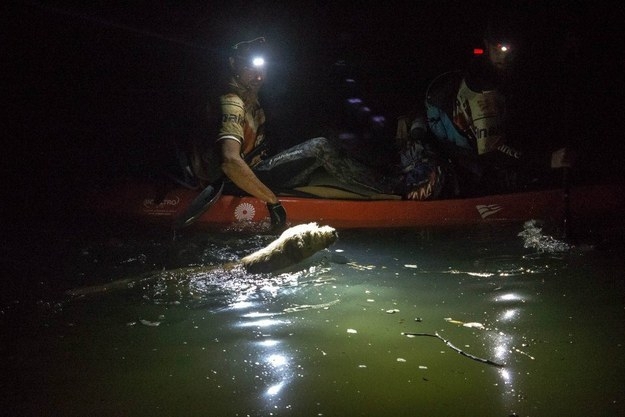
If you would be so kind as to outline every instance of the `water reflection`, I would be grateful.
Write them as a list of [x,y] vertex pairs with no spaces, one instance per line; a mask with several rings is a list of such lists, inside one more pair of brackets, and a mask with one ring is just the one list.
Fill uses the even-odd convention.
[[494,299],[495,302],[512,302],[516,301],[525,302],[526,300],[521,295],[514,293],[505,293],[507,294],[499,295],[495,296]]
[[284,324],[288,324],[288,321],[279,320],[270,318],[263,319],[254,321],[244,322],[239,324],[240,327],[248,327],[267,328]]
[[277,384],[271,386],[267,389],[266,394],[266,395],[270,396],[274,396],[278,394],[281,391],[285,384],[285,381],[282,381]]
[[245,300],[240,300],[242,301],[237,301],[230,304],[230,308],[235,309],[245,309],[253,306],[255,303]]
[[508,309],[503,312],[500,316],[499,320],[504,322],[511,321],[518,317],[519,313],[519,309]]
[[281,342],[277,340],[268,339],[260,342],[258,342],[258,345],[262,347],[272,347],[276,346]]
[[[608,254],[591,258],[579,254],[580,269],[550,255],[531,257],[518,241],[516,228],[508,245],[482,239],[478,244],[462,235],[424,242],[406,232],[400,239],[391,233],[345,233],[338,245],[350,262],[327,265],[317,261],[301,273],[272,276],[218,273],[190,275],[176,285],[164,281],[90,299],[75,300],[41,318],[32,313],[19,316],[4,308],[4,320],[14,315],[5,361],[17,384],[8,388],[11,415],[26,415],[20,407],[43,409],[60,406],[62,415],[117,415],[122,407],[130,415],[175,415],[184,406],[186,415],[429,415],[433,416],[578,415],[623,415],[622,388],[617,381],[623,366],[624,339],[622,298],[622,261],[613,261]],[[436,333],[464,351],[506,366],[493,366],[460,356],[436,338],[406,339],[401,332]],[[588,291],[599,274],[613,292]],[[160,326],[127,326],[141,317],[160,320]],[[26,396],[27,387],[44,386],[48,396]],[[609,265],[598,271],[587,266],[603,263]]]
[[[256,358],[255,364],[260,365],[261,373],[255,377],[264,384],[262,399],[265,398],[267,408],[278,408],[281,401],[280,395],[294,377],[295,372],[293,368],[292,357],[286,352],[288,348],[283,341],[271,335],[263,334],[264,338],[259,341],[254,341],[250,344],[257,347],[255,354]],[[286,320],[280,320],[273,318],[264,318],[264,319],[247,322],[240,325],[243,327],[256,327],[265,331],[269,328],[276,330],[280,327],[284,328],[292,323]],[[257,317],[266,315],[267,313],[250,312],[243,317]]]
[[[506,386],[511,386],[512,384],[512,376],[511,372],[507,369],[504,368],[499,370],[499,374],[501,378]],[[515,390],[511,389],[510,391],[507,391],[507,393],[513,392]]]

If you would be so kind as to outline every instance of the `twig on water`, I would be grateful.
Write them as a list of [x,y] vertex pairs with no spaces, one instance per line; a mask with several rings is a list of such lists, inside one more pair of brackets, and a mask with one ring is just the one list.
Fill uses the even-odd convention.
[[437,338],[444,342],[447,346],[461,355],[462,355],[476,361],[490,365],[498,367],[504,367],[505,365],[501,363],[495,362],[491,360],[478,357],[463,351],[441,336],[437,333],[420,333],[402,332],[402,335],[415,337],[416,336],[424,336]]

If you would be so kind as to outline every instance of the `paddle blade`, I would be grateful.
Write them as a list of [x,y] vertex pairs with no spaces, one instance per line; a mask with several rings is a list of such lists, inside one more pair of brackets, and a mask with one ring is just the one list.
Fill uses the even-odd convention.
[[178,230],[182,228],[190,225],[193,223],[207,210],[218,200],[221,195],[224,185],[222,181],[218,189],[212,185],[208,185],[191,203],[183,213],[175,218],[174,223],[174,230]]

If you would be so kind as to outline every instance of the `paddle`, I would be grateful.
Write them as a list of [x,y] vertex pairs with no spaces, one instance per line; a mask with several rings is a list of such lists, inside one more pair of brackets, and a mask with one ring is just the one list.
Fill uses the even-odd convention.
[[[174,232],[193,223],[218,200],[222,193],[224,187],[225,181],[224,177],[222,176],[213,183],[209,185],[196,197],[182,214],[176,217],[174,221]],[[263,142],[244,157],[244,159],[248,164],[255,157],[265,152],[268,148],[267,143]]]
[[224,186],[224,180],[220,179],[214,183],[207,186],[191,203],[182,214],[181,214],[174,219],[174,232],[193,223],[218,200],[222,193]]

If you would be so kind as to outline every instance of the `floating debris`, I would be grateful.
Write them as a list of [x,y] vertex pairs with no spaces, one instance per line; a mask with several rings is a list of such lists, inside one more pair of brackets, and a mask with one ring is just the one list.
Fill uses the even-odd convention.
[[513,347],[513,350],[516,352],[526,356],[532,360],[536,360],[534,359],[536,358],[527,353],[518,349],[519,348]]
[[417,368],[425,370],[429,368],[428,367],[423,365],[419,365],[419,367]]
[[160,325],[162,323],[158,321],[150,321],[142,319],[138,321],[144,325],[150,327],[156,327]]
[[413,269],[417,269],[419,267],[415,264],[405,264],[404,267]]
[[485,329],[485,327],[482,323],[474,322],[464,322],[450,318],[448,317],[449,318],[444,318],[445,321],[452,324],[460,325],[464,327],[472,328]]
[[501,363],[495,362],[489,359],[484,359],[468,353],[463,351],[441,336],[437,333],[432,334],[430,333],[418,333],[402,332],[401,334],[408,337],[424,336],[438,338],[443,342],[450,348],[463,356],[467,357],[473,360],[483,363],[498,367],[504,367],[505,365]]
[[374,265],[361,265],[354,262],[351,262],[347,263],[347,265],[354,269],[362,271],[367,270],[372,270],[376,268],[376,266]]
[[336,304],[341,301],[337,299],[327,303],[317,304],[309,304],[299,305],[295,304],[293,307],[286,308],[282,311],[286,313],[303,311],[308,310],[325,309],[329,309],[329,307]]
[[398,309],[391,309],[384,311],[388,314],[394,314],[400,312],[400,310]]
[[482,323],[474,322],[469,322],[467,323],[463,323],[462,326],[465,327],[483,329],[485,329],[485,327]]
[[349,328],[347,329],[347,333],[354,334],[358,333],[357,332],[357,330]]
[[407,362],[406,359],[402,358],[399,358],[399,357],[395,360],[398,362]]

